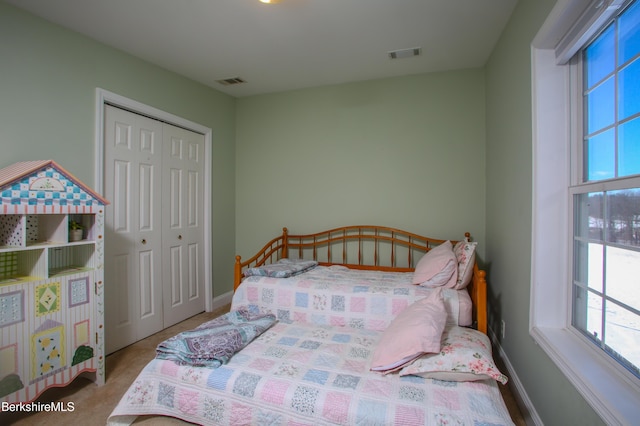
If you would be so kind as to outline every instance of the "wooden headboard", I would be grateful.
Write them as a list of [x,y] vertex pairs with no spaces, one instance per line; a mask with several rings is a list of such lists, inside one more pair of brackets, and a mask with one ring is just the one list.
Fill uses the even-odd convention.
[[[283,228],[282,234],[268,242],[254,256],[243,262],[240,255],[236,256],[234,275],[234,292],[240,284],[243,276],[243,268],[256,267],[275,262],[283,258],[297,258],[315,260],[322,266],[341,265],[354,269],[378,270],[396,272],[411,272],[423,254],[447,240],[425,237],[405,231],[387,227],[367,225],[341,227],[313,234],[289,235],[287,228]],[[472,280],[467,288],[473,303],[473,318],[478,330],[487,333],[487,292],[486,273],[475,265]],[[470,234],[466,232],[465,237],[470,239]],[[454,244],[458,241],[451,240]]]

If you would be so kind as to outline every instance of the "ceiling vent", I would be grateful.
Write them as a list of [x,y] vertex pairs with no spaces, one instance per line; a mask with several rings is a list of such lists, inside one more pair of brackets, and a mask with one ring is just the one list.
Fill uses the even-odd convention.
[[226,86],[231,85],[241,84],[246,82],[246,81],[239,77],[232,77],[234,78],[230,78],[219,80],[216,81],[221,84]]
[[416,48],[401,49],[393,51],[388,52],[390,59],[399,59],[412,57],[421,55],[421,48],[419,47],[414,47]]

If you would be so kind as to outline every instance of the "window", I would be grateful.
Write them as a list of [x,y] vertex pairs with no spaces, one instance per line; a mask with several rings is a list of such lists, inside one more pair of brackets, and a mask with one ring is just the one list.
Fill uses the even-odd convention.
[[573,212],[573,251],[572,324],[592,342],[636,376],[640,378],[640,177],[640,65],[640,1],[634,1],[578,53],[583,92],[581,101],[584,106],[582,117],[583,136],[580,147],[572,152],[582,156],[572,163],[583,169],[578,183],[571,188]]
[[636,70],[639,65],[638,0],[566,0],[557,2],[532,43],[533,194],[530,335],[606,424],[635,424],[640,413],[640,379],[637,374],[639,330],[640,266],[633,260],[640,252],[638,237],[640,213],[637,202],[640,198],[640,133],[635,129],[639,119],[640,76]]

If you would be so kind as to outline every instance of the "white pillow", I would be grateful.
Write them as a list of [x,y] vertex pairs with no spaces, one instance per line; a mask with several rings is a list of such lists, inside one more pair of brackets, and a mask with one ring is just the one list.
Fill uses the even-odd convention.
[[444,286],[450,288],[455,287],[458,275],[458,263],[450,241],[447,241],[435,247],[423,255],[416,266],[412,280],[413,284],[417,284],[428,287],[435,287]]
[[473,272],[473,268],[475,261],[476,242],[470,242],[464,240],[457,242],[453,249],[458,264],[457,279],[455,285],[449,288],[462,289],[467,287],[471,280]]
[[396,317],[385,331],[377,345],[372,358],[371,370],[387,373],[398,369],[425,353],[435,353],[440,352],[441,338],[445,325],[447,316],[442,291],[439,287],[428,296],[412,304],[406,308]]

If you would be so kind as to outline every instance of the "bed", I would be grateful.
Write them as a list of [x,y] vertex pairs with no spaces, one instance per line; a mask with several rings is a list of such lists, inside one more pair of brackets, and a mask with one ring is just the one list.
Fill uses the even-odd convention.
[[[456,246],[475,247],[467,234],[460,242],[428,238],[396,229],[376,226],[341,227],[316,234],[290,235],[286,229],[246,262],[236,256],[234,294],[230,313],[214,321],[237,324],[234,317],[240,317],[242,331],[233,331],[238,350],[213,363],[181,362],[159,356],[147,365],[127,391],[108,419],[108,424],[129,424],[141,415],[172,416],[195,424],[312,425],[366,425],[513,424],[500,393],[498,382],[505,384],[507,379],[495,366],[486,332],[486,278],[470,255],[466,267],[469,282],[462,288],[425,287],[411,283],[411,277],[417,277],[428,252],[431,260]],[[461,316],[460,289],[472,300],[470,327],[460,327]],[[217,324],[203,324],[201,333],[219,329]],[[206,350],[197,354],[208,359]],[[423,346],[406,348],[416,342]],[[256,333],[255,321],[261,322]]]
[[[234,273],[234,299],[238,296],[238,288],[243,280],[253,289],[263,283],[270,287],[276,287],[273,280],[258,278],[244,279],[247,269],[256,269],[268,264],[272,264],[282,259],[304,259],[316,261],[319,266],[330,267],[337,266],[357,271],[377,271],[394,273],[413,272],[418,262],[426,252],[442,244],[447,240],[427,237],[394,228],[377,226],[346,226],[312,234],[290,235],[287,228],[283,228],[282,234],[267,243],[253,256],[244,262],[239,254],[236,258]],[[477,266],[474,253],[469,257],[471,277],[469,284],[459,293],[458,300],[467,306],[460,310],[466,318],[460,321],[458,325],[471,326],[486,334],[487,330],[487,294],[486,273]],[[419,296],[423,290],[410,285],[408,291]],[[471,236],[467,231],[463,238],[469,240]],[[415,301],[412,296],[407,296],[406,301]],[[376,286],[370,283],[369,291]],[[452,239],[453,244],[460,242]],[[359,290],[351,288],[351,292]],[[251,291],[246,287],[245,292]],[[311,273],[317,272],[316,268]]]

